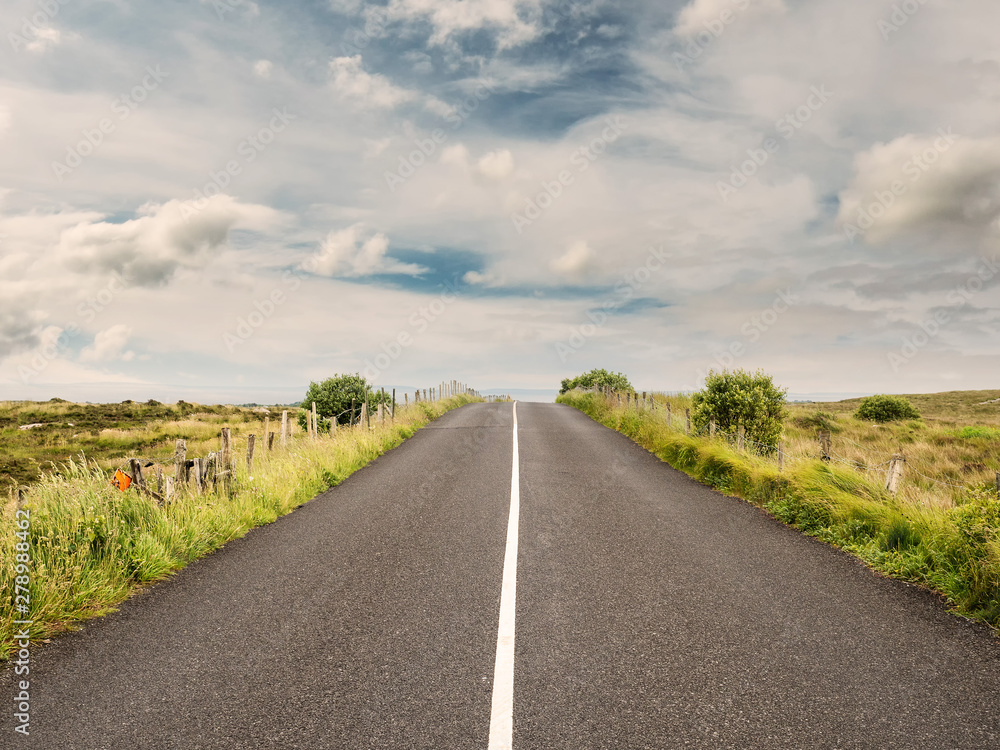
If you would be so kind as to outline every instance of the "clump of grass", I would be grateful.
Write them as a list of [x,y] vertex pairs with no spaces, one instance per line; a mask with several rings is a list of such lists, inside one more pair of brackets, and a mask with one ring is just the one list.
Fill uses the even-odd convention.
[[[42,639],[72,627],[81,620],[107,613],[142,585],[157,581],[257,526],[270,523],[334,485],[406,439],[427,422],[474,399],[462,396],[399,410],[395,422],[373,426],[372,430],[344,429],[315,441],[302,437],[293,441],[287,450],[259,451],[251,476],[244,462],[237,462],[234,495],[180,493],[164,508],[134,491],[121,492],[111,486],[109,472],[91,460],[70,460],[56,471],[45,472],[28,491],[24,507],[29,512],[30,598],[31,639]],[[16,502],[12,497],[3,510],[0,529],[0,659],[10,653],[15,620],[28,619],[15,611],[17,548]]]
[[[876,571],[889,576],[924,585],[946,596],[958,612],[1000,627],[1000,498],[994,490],[970,488],[955,490],[956,506],[915,502],[904,496],[894,497],[884,490],[881,475],[872,476],[845,465],[799,455],[781,474],[773,462],[751,454],[738,453],[725,441],[687,435],[678,419],[668,427],[662,407],[653,412],[622,409],[598,394],[568,393],[557,400],[576,407],[600,423],[620,431],[668,463],[704,483],[762,507],[783,522],[858,556]],[[897,441],[903,433],[896,432],[892,438]]]
[[965,440],[974,439],[1000,440],[1000,429],[981,426],[967,426],[951,432],[954,436]]

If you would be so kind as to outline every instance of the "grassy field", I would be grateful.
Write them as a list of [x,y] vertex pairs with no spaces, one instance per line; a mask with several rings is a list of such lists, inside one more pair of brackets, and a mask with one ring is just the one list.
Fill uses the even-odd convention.
[[[49,422],[75,422],[92,417],[87,433],[77,432],[70,445],[60,449],[57,438],[68,433],[63,424],[46,428],[29,440],[17,434],[22,457],[35,463],[20,516],[13,493],[3,508],[0,541],[0,659],[10,653],[15,620],[31,617],[31,640],[43,640],[84,620],[108,612],[142,586],[156,581],[257,526],[271,522],[338,483],[446,411],[478,399],[462,396],[398,409],[395,421],[372,425],[372,429],[346,428],[314,440],[298,430],[286,449],[258,450],[251,474],[244,459],[236,461],[233,496],[223,492],[199,494],[181,490],[165,507],[133,490],[123,493],[111,486],[109,472],[126,455],[172,458],[174,439],[188,439],[188,457],[203,456],[219,447],[220,427],[231,427],[237,458],[245,448],[245,436],[260,429],[263,415],[248,409],[127,404],[85,408],[74,404],[19,405],[15,413],[20,421],[26,413]],[[76,451],[81,446],[99,460],[71,458],[49,470],[41,464]],[[26,583],[29,612],[17,613],[16,585]],[[113,427],[107,426],[112,416],[120,417]]]
[[[138,403],[127,401],[120,404],[78,404],[55,399],[48,402],[0,402],[0,496],[6,496],[10,489],[34,483],[46,472],[72,458],[79,461],[81,454],[106,469],[112,469],[131,457],[172,461],[175,440],[186,438],[190,455],[202,456],[215,449],[221,427],[228,426],[233,429],[234,438],[261,431],[264,419],[270,414],[272,430],[277,432],[282,409],[289,409],[293,423],[299,410],[293,407],[275,407],[256,409],[227,406],[204,406],[181,401],[174,405],[166,405],[153,401]],[[19,429],[30,425],[41,425],[28,429]]]
[[[702,482],[760,506],[779,519],[854,554],[882,574],[924,585],[944,595],[958,612],[1000,627],[1000,500],[994,488],[996,472],[1000,470],[1000,402],[986,403],[1000,398],[1000,391],[962,392],[909,396],[921,414],[921,419],[875,426],[852,417],[859,401],[790,405],[784,436],[787,460],[781,472],[773,455],[763,455],[750,447],[739,453],[727,436],[685,435],[684,414],[691,401],[687,395],[656,394],[657,407],[653,411],[622,407],[598,394],[571,392],[558,398],[628,436],[664,460]],[[900,491],[893,497],[884,488],[886,467],[882,464],[898,452],[907,458]],[[831,430],[833,461],[823,462],[816,434],[819,428]],[[672,424],[667,426],[665,403],[671,403]]]

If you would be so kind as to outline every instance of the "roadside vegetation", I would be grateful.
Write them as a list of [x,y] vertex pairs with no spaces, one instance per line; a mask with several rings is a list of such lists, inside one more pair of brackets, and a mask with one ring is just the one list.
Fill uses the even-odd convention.
[[77,459],[83,454],[102,468],[113,470],[127,458],[138,457],[153,461],[172,461],[175,440],[188,439],[189,450],[200,456],[215,449],[221,427],[229,426],[237,437],[261,431],[264,419],[270,417],[272,426],[284,408],[290,411],[290,419],[296,420],[301,410],[296,407],[267,407],[207,406],[180,401],[170,406],[156,401],[140,402],[125,401],[119,404],[77,404],[58,399],[47,402],[0,402],[0,496],[6,497],[11,489],[32,484],[72,458]]
[[595,369],[574,378],[563,379],[561,383],[560,394],[579,388],[583,389],[594,388],[600,389],[607,388],[619,392],[631,391],[632,387],[626,376],[620,373],[612,373],[603,369]]
[[[321,433],[314,439],[296,431],[284,450],[276,440],[271,452],[259,442],[251,472],[241,449],[250,433],[260,434],[264,414],[248,408],[146,405],[85,406],[65,403],[6,406],[8,418],[15,407],[18,422],[27,414],[37,421],[82,422],[72,427],[83,434],[73,446],[87,446],[93,453],[37,468],[20,504],[30,520],[23,540],[18,537],[18,495],[9,492],[0,529],[0,659],[10,653],[15,620],[27,618],[15,608],[15,587],[18,575],[28,575],[32,641],[45,639],[88,618],[107,613],[142,586],[161,579],[255,527],[270,523],[332,486],[414,434],[416,430],[447,411],[478,399],[462,396],[397,408],[395,420],[337,430],[334,436]],[[204,455],[219,448],[220,429],[230,426],[237,457],[229,494],[221,482],[217,490],[195,495],[189,484],[164,505],[131,489],[123,493],[111,485],[112,469],[122,463],[118,456],[172,453],[175,439],[188,439],[188,455]],[[33,434],[46,436],[53,461],[60,455],[57,441],[66,431],[60,428]],[[17,545],[27,542],[28,570],[17,570]],[[280,430],[280,412],[271,412],[271,430]],[[36,461],[39,453],[24,452]],[[109,417],[119,417],[109,429]]]
[[[686,410],[703,411],[707,394],[651,394],[646,408],[634,399],[606,398],[603,393],[574,390],[560,396],[559,401],[580,409],[599,422],[621,432],[667,462],[705,484],[758,505],[783,522],[856,555],[878,573],[926,586],[944,595],[957,612],[1000,627],[1000,498],[995,487],[1000,465],[1000,391],[988,391],[916,395],[894,399],[898,414],[886,415],[884,396],[876,399],[875,419],[859,399],[819,404],[784,404],[779,439],[784,444],[783,469],[779,470],[776,451],[747,441],[743,452],[738,451],[731,432],[720,428],[713,438],[696,421],[686,435]],[[902,479],[896,496],[885,489],[887,465],[893,455],[905,455]],[[825,461],[817,436],[820,430],[830,432],[830,456]],[[667,403],[671,405],[671,425],[667,425]]]

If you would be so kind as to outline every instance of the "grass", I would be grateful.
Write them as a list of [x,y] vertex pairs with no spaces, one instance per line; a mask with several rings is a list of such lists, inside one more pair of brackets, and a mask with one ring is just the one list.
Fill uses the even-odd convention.
[[[417,429],[449,410],[476,400],[461,396],[398,410],[395,423],[373,424],[372,429],[340,429],[335,437],[322,437],[314,442],[300,433],[285,450],[258,451],[251,475],[244,460],[237,462],[234,495],[180,493],[164,508],[133,491],[122,493],[110,485],[109,471],[93,459],[70,459],[56,470],[44,470],[27,490],[24,506],[31,521],[25,537],[30,555],[29,581],[31,640],[44,640],[85,620],[109,612],[141,587],[163,578],[234,539],[295,509],[414,434]],[[203,419],[139,426],[135,429],[98,430],[113,452],[138,443],[156,446],[164,439],[188,438],[190,457],[218,448],[219,427],[230,424],[231,411],[209,411]],[[15,611],[17,537],[17,504],[13,496],[3,509],[0,536],[0,591],[4,591],[0,616],[0,659],[10,653],[15,620],[26,619]]]
[[[896,497],[884,490],[882,471],[868,471],[849,463],[821,461],[814,436],[815,422],[832,420],[838,430],[833,437],[833,447],[866,463],[902,447],[908,458],[919,455],[923,465],[940,476],[949,476],[959,461],[997,467],[997,445],[951,434],[962,429],[956,422],[973,416],[996,422],[997,404],[988,415],[977,411],[972,398],[946,394],[939,400],[923,397],[920,422],[873,427],[856,423],[850,403],[792,406],[785,438],[789,458],[784,471],[779,471],[773,458],[735,450],[727,439],[685,435],[683,424],[684,409],[691,407],[689,397],[657,394],[658,408],[653,412],[624,408],[600,395],[575,391],[559,397],[559,401],[574,406],[604,425],[616,429],[667,462],[705,484],[755,504],[782,521],[853,554],[879,573],[925,586],[945,596],[956,612],[1000,627],[1000,496],[975,479],[989,474],[986,469],[966,473],[962,489],[932,484],[918,477],[908,479]],[[675,417],[668,427],[663,406],[669,402]]]
[[[220,427],[230,425],[236,437],[261,431],[264,418],[270,415],[272,430],[283,409],[289,409],[291,420],[296,421],[299,409],[292,407],[271,407],[270,411],[230,406],[205,406],[181,401],[174,405],[165,405],[155,401],[140,403],[128,401],[118,404],[78,404],[55,399],[46,403],[23,402],[0,402],[0,494],[6,495],[10,489],[35,483],[41,476],[82,453],[107,470],[121,464],[123,458],[139,456],[151,460],[172,461],[175,439],[186,438],[193,454],[202,455],[213,449]],[[42,425],[22,430],[20,426]]]

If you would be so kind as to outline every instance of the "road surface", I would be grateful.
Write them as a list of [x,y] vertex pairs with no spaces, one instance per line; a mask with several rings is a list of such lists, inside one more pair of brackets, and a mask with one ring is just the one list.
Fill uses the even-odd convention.
[[[700,485],[616,433],[564,405],[519,403],[517,493],[513,493],[514,405],[477,403],[449,413],[332,490],[275,523],[252,532],[122,605],[119,611],[32,653],[31,735],[14,734],[10,710],[5,711],[0,746],[72,749],[129,748],[402,748],[499,750],[509,739],[516,750],[617,748],[1000,748],[1000,646],[989,630],[950,615],[933,596],[914,587],[878,578],[852,558],[779,524],[749,505]],[[502,594],[513,631],[511,682],[504,686]],[[0,678],[4,697],[16,695],[9,669]],[[513,698],[512,719],[505,730],[503,711]]]

